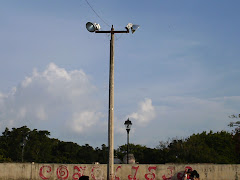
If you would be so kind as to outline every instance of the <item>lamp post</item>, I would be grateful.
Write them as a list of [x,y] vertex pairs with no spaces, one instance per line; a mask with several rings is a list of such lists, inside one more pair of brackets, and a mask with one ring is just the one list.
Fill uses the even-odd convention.
[[129,156],[128,158],[129,152],[129,134],[132,124],[130,120],[129,121],[129,117],[125,122],[124,124],[126,128],[127,134],[127,164],[129,164]]
[[110,60],[109,89],[109,100],[108,119],[108,142],[109,156],[107,172],[107,180],[113,180],[114,178],[114,34],[117,33],[129,33],[130,28],[133,34],[139,27],[138,25],[134,25],[130,23],[125,27],[126,31],[115,31],[113,27],[113,25],[110,31],[99,31],[100,29],[100,25],[96,23],[88,22],[86,25],[86,27],[89,32],[102,33],[109,33],[111,34],[110,45]]

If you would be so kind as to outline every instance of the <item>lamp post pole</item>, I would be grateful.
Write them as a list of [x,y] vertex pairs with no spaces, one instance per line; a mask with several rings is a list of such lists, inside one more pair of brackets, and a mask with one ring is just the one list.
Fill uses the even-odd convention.
[[129,164],[129,133],[130,129],[127,129],[127,164]]
[[127,134],[127,164],[129,164],[129,134],[132,124],[132,123],[129,119],[129,117],[125,122],[124,124],[126,128]]

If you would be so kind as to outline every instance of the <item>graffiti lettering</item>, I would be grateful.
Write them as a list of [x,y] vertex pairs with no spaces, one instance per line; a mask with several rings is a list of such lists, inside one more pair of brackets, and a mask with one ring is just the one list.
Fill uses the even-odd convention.
[[116,175],[119,168],[120,170],[121,166],[118,166],[116,169],[115,176],[115,180],[120,180],[120,177],[117,177]]
[[57,170],[57,175],[58,179],[67,179],[69,174],[68,170],[66,166],[59,166],[59,168]]
[[133,178],[131,176],[133,175],[128,175],[128,179],[131,180],[138,180],[136,177],[136,176],[139,166],[136,167],[132,166],[133,167],[131,168],[136,170]]
[[173,175],[173,170],[175,170],[175,167],[170,166],[167,168],[170,172],[167,174],[167,178],[166,175],[163,175],[162,178],[164,180],[171,180]]
[[48,179],[51,177],[51,173],[47,178],[44,174],[45,174],[44,171],[45,173],[44,169],[47,168],[46,172],[47,172],[48,175],[51,171],[51,166],[43,166],[40,168],[39,175],[42,179]]
[[[156,175],[154,175],[156,174],[150,171],[152,170],[156,170],[157,167],[155,166],[151,167],[148,168],[149,173],[145,174],[145,179],[148,180],[155,180]],[[149,177],[150,175],[150,179]]]
[[74,170],[77,170],[77,173],[74,173],[72,177],[73,177],[74,180],[78,180],[82,175],[83,177],[84,172],[86,168],[87,167],[83,167],[79,166],[81,167],[75,166],[74,165]]
[[[96,166],[98,167],[93,167],[91,171],[91,177],[95,180],[103,180],[104,179],[103,176],[103,171],[99,168],[101,167]],[[96,177],[95,175],[96,173]]]
[[[46,165],[44,165],[40,167],[39,171],[39,175],[41,179],[46,180],[54,178],[55,179],[62,179],[60,180],[71,179],[77,180],[82,176],[83,176],[86,169],[86,166],[73,166],[74,170],[72,176],[72,173],[69,177],[69,171],[67,167],[68,166],[61,165],[57,167],[56,173],[57,177],[56,178],[53,172],[55,171],[52,166]],[[91,176],[93,180],[104,180],[104,173],[100,166],[99,165],[97,166],[93,166],[91,170],[90,175]],[[144,175],[144,179],[147,180],[154,180],[158,179],[156,171],[158,166],[149,166],[147,171]],[[163,175],[162,174],[162,179],[165,180],[170,180],[174,177],[173,176],[175,170],[175,166],[169,166],[167,169],[167,173]],[[131,168],[132,172],[131,174],[127,176],[129,180],[139,180],[140,177],[137,178],[137,174],[140,166],[132,166]],[[123,168],[121,167],[123,166],[118,165],[115,171],[114,180],[121,180],[122,176],[120,172],[119,174],[119,169]],[[176,173],[176,177],[174,176],[177,180],[182,180],[184,177],[184,171],[183,171]],[[189,169],[193,170],[192,169],[192,167],[186,165],[185,170],[186,171]]]

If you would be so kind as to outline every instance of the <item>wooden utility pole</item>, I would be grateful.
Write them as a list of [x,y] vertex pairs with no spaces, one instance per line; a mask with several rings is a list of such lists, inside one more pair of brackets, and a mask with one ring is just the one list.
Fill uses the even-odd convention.
[[108,145],[109,155],[107,171],[107,180],[113,180],[115,179],[114,172],[114,34],[117,33],[129,33],[129,32],[128,28],[126,31],[114,31],[114,29],[112,25],[111,31],[95,31],[95,33],[111,33],[110,46],[110,60],[109,79],[109,107],[108,114]]
[[114,34],[117,33],[129,33],[129,29],[133,30],[132,31],[133,34],[138,27],[140,27],[138,25],[134,25],[131,23],[128,24],[125,31],[114,31],[114,29],[112,25],[111,31],[99,31],[100,27],[100,25],[95,23],[88,22],[86,25],[86,29],[87,28],[89,32],[102,33],[111,33],[110,48],[110,59],[109,86],[109,97],[108,124],[108,141],[109,157],[107,171],[107,180],[113,180],[115,179],[114,170]]
[[112,25],[111,31],[110,50],[110,63],[109,82],[109,113],[108,126],[108,130],[109,134],[108,135],[109,161],[107,170],[108,172],[108,180],[114,180],[114,29]]

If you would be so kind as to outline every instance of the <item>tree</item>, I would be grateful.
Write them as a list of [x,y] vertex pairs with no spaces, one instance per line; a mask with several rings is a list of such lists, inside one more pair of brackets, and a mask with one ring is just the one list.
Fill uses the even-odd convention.
[[97,155],[94,150],[93,147],[88,144],[83,145],[85,146],[81,146],[81,147],[77,154],[78,158],[80,163],[92,164],[92,163],[96,162],[97,156]]
[[78,144],[71,142],[65,142],[54,139],[53,141],[52,139],[52,143],[54,143],[52,153],[52,158],[53,156],[52,162],[63,163],[71,163],[69,164],[79,163],[79,152],[81,148]]
[[235,142],[231,133],[224,131],[213,133],[211,130],[209,133],[203,132],[200,134],[192,134],[189,138],[183,139],[177,140],[179,139],[174,139],[166,146],[161,149],[165,156],[166,157],[165,162],[178,163],[237,163],[236,158],[237,160],[237,154],[235,150]]
[[[153,164],[157,163],[157,157],[160,151],[157,149],[153,149],[146,147],[147,146],[137,144],[137,145],[130,143],[129,146],[129,153],[135,154],[134,155],[136,162],[138,162],[142,164]],[[119,146],[117,150],[116,149],[116,154],[119,159],[123,159],[127,152],[127,145],[125,144],[126,145]]]
[[[235,132],[239,132],[240,130],[240,121],[235,121],[237,122],[231,122],[227,125],[230,127],[235,127]],[[233,119],[237,119],[240,118],[240,114],[236,115],[232,114],[234,115],[230,115],[229,118]]]
[[26,161],[31,162],[50,162],[51,160],[52,143],[50,138],[47,136],[50,136],[50,132],[46,131],[37,131],[37,129],[33,129],[35,130],[29,132],[28,137],[28,141],[26,145],[25,157]]
[[[240,163],[240,121],[236,121],[234,122],[230,122],[228,125],[228,126],[233,128],[234,126],[234,130],[232,131],[233,137],[234,140],[236,144],[235,146],[235,150],[238,155],[237,157],[238,161],[236,162]],[[234,115],[229,116],[229,118],[234,119],[238,119],[240,118],[240,114],[236,115],[232,114]]]
[[102,164],[107,164],[108,160],[108,147],[104,144],[102,144],[101,147],[101,149],[97,147],[96,149],[95,147],[95,151],[97,155],[96,163],[97,162],[98,162]]
[[6,128],[4,132],[3,132],[1,137],[0,135],[0,156],[1,156],[0,160],[1,162],[5,162],[6,160],[6,158],[8,158],[10,162],[11,160],[11,158],[9,158],[9,153],[8,155],[9,147],[9,138],[10,132],[8,128]]
[[[31,130],[25,126],[18,128],[13,128],[10,131],[7,127],[0,137],[0,162],[21,162],[23,157],[24,162],[53,163],[63,163],[86,164],[92,163],[94,162],[107,163],[108,159],[108,147],[104,144],[102,144],[101,148],[94,148],[88,144],[81,146],[75,143],[62,141],[53,138],[49,138],[50,132],[42,130],[36,130],[38,129]],[[129,153],[133,153],[137,162],[144,164],[176,163],[240,163],[240,134],[238,130],[231,133],[224,131],[214,133],[211,131],[208,133],[204,131],[204,132],[192,135],[187,138],[183,139],[174,138],[165,142],[161,141],[156,148],[150,148],[144,145],[134,144],[129,144]],[[127,144],[120,146],[115,150],[115,154],[119,159],[123,159],[127,152]],[[24,140],[26,141],[22,147],[21,145]]]
[[21,162],[23,157],[23,154],[22,154],[24,146],[22,146],[23,141],[25,141],[27,142],[30,130],[27,126],[23,126],[19,128],[12,128],[12,131],[8,131],[10,130],[7,128],[5,130],[2,134],[1,138],[0,139],[0,148],[2,149],[3,157],[6,158],[10,158],[12,161],[17,162]]

